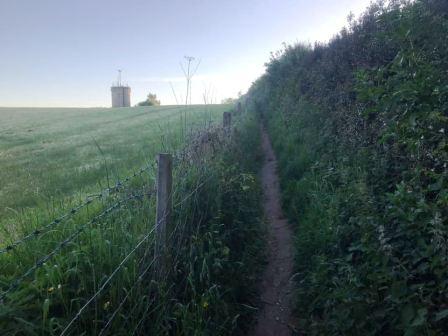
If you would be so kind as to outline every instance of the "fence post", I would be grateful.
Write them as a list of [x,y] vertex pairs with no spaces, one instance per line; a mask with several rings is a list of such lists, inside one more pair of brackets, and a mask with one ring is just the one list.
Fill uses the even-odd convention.
[[238,102],[237,105],[237,115],[241,115],[242,111],[242,106],[241,102]]
[[229,129],[231,124],[231,113],[229,112],[224,112],[223,115],[223,125],[224,129]]
[[156,223],[155,256],[160,257],[160,261],[156,263],[165,270],[169,268],[167,264],[169,261],[168,241],[172,233],[171,213],[172,209],[172,154],[160,153],[157,157],[158,169],[157,174]]

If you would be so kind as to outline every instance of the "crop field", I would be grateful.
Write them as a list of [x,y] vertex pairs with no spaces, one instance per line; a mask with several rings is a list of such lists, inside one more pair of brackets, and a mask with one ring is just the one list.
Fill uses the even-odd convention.
[[[228,104],[184,107],[141,107],[112,109],[104,108],[79,109],[75,108],[0,108],[0,228],[13,232],[14,223],[19,222],[25,213],[33,213],[33,217],[43,209],[64,207],[69,205],[74,201],[84,198],[87,193],[99,190],[142,165],[145,161],[153,160],[158,151],[177,148],[183,141],[183,117],[186,111],[187,121],[187,132],[222,118],[222,112],[229,108]],[[0,232],[0,244],[3,239]]]

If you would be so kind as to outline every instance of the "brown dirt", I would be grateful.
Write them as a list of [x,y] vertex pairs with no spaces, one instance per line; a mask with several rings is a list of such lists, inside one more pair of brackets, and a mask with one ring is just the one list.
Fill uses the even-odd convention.
[[264,196],[263,203],[266,218],[269,224],[268,235],[268,263],[262,277],[261,290],[261,306],[258,315],[255,327],[251,333],[252,336],[268,336],[272,335],[279,336],[292,335],[291,314],[291,299],[293,286],[291,280],[293,272],[293,249],[292,230],[282,211],[280,200],[280,194],[279,179],[277,173],[277,161],[268,135],[263,126],[261,129],[262,143],[262,147],[264,154],[264,161],[262,171],[262,179]]

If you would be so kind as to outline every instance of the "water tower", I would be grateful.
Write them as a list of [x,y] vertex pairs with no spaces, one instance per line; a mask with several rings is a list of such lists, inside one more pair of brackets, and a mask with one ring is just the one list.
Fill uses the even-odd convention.
[[126,85],[122,85],[121,78],[121,70],[118,70],[118,79],[116,84],[111,87],[112,105],[113,108],[120,107],[130,107],[131,105],[130,99],[131,89],[130,87]]

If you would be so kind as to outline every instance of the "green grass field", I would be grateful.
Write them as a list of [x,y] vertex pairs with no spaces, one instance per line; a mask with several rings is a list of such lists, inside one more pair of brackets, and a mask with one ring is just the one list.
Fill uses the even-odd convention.
[[[259,203],[259,189],[256,181],[258,125],[252,117],[235,117],[232,136],[217,127],[214,139],[204,147],[192,146],[188,133],[212,122],[221,123],[222,112],[232,110],[230,105],[205,106],[113,109],[1,109],[1,157],[0,287],[0,335],[164,335],[172,334],[199,335],[210,334],[227,335],[245,327],[253,313],[254,289],[252,285],[261,264],[263,242]],[[165,238],[157,233],[154,189],[155,181],[155,156],[157,152],[172,152],[180,148],[187,158],[177,157],[173,160],[172,216],[169,232]],[[110,192],[97,194],[107,188],[107,176],[112,187],[119,179],[122,184]],[[187,114],[187,132],[182,130],[181,115]],[[156,252],[156,240],[165,246],[163,252]],[[135,176],[124,180],[142,167],[146,167]]]
[[[87,193],[97,191],[107,186],[108,179],[113,184],[118,179],[138,168],[145,162],[154,159],[156,152],[178,148],[183,143],[181,118],[187,110],[187,132],[211,122],[220,120],[223,111],[229,109],[229,105],[201,105],[186,108],[181,106],[121,108],[116,109],[102,108],[0,108],[0,228],[11,230],[15,221],[20,221],[24,213],[38,211],[42,209],[63,207],[85,197]],[[0,243],[3,241],[0,233]]]

